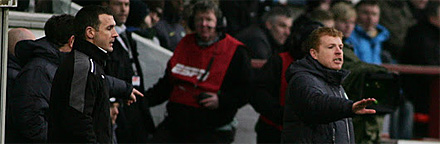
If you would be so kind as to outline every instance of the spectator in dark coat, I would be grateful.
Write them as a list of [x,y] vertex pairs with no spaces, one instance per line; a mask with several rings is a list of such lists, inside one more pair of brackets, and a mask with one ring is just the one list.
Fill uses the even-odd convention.
[[287,38],[290,34],[290,27],[291,29],[293,19],[291,15],[291,11],[286,7],[276,7],[270,11],[265,14],[262,18],[263,23],[260,25],[254,25],[250,27],[245,29],[237,34],[236,38],[242,42],[254,52],[252,58],[257,59],[267,59],[271,56],[283,51],[283,45],[286,41]]
[[23,68],[18,75],[15,83],[12,95],[9,101],[10,102],[9,106],[11,110],[12,119],[11,123],[13,139],[11,142],[18,143],[38,142],[43,144],[47,139],[47,132],[48,128],[47,121],[48,119],[46,115],[49,108],[49,102],[52,80],[55,74],[56,69],[63,59],[67,52],[70,52],[72,41],[73,43],[73,28],[72,24],[73,20],[73,16],[69,15],[63,15],[59,16],[54,16],[47,21],[45,25],[45,31],[46,37],[33,41],[32,40],[20,41],[16,46],[16,55],[20,62]]
[[34,35],[30,30],[23,28],[15,28],[8,31],[8,53],[7,74],[7,94],[6,111],[7,109],[6,116],[6,123],[5,128],[6,126],[5,135],[5,142],[8,143],[12,142],[11,136],[12,132],[11,126],[10,121],[11,123],[11,114],[9,106],[9,102],[10,98],[12,95],[13,86],[16,78],[21,69],[21,66],[19,65],[19,61],[15,56],[15,49],[16,43],[22,40],[35,40],[35,36]]
[[180,41],[186,34],[184,29],[180,22],[182,18],[183,6],[183,0],[168,0],[166,1],[165,2],[165,7],[164,5],[163,15],[161,19],[154,27],[157,33],[156,37],[157,36],[160,42],[160,45],[165,48],[173,52],[177,45]]
[[234,1],[230,0],[220,0],[219,3],[224,16],[227,20],[227,25],[225,31],[225,32],[234,36],[241,30],[253,24],[258,23],[259,23],[259,16],[258,12],[259,0]]
[[[400,63],[404,64],[432,66],[440,66],[440,9],[439,2],[430,2],[424,11],[428,18],[409,28],[405,41],[405,45],[400,58]],[[429,100],[430,84],[433,79],[438,79],[438,75],[428,75],[406,74],[402,76],[403,87],[404,93],[408,100],[414,104],[414,113],[429,114],[430,109]],[[422,124],[414,127],[414,137],[422,137],[427,135],[426,133],[428,128],[428,124]],[[407,138],[405,135],[399,134],[403,137]]]
[[416,23],[416,19],[413,16],[406,1],[378,1],[380,8],[380,24],[387,28],[390,33],[390,38],[383,43],[383,54],[382,58],[384,63],[397,63],[398,58],[398,54],[402,51],[404,45],[404,41],[408,28],[412,26]]
[[410,0],[408,1],[407,1],[409,8],[414,18],[416,18],[418,22],[419,22],[426,19],[426,16],[423,11],[427,5],[429,1],[430,0]]
[[[137,46],[131,35],[132,33],[127,31],[125,24],[129,13],[131,0],[108,0],[103,3],[103,5],[108,7],[113,12],[116,25],[115,29],[119,35],[113,44],[113,51],[109,53],[109,58],[106,62],[106,66],[104,68],[105,73],[111,76],[113,76],[133,85],[133,87],[143,93],[144,91],[144,78],[138,57],[139,55]],[[116,134],[118,137],[118,143],[146,143],[152,136],[154,129],[154,124],[147,102],[144,102],[143,97],[138,97],[139,102],[135,103],[130,106],[125,106],[121,107],[120,115],[117,121],[118,127],[116,130]]]
[[130,5],[129,14],[126,21],[127,31],[129,32],[133,32],[145,38],[150,39],[156,38],[156,30],[152,27],[158,23],[162,14],[162,9],[157,7],[155,8],[151,8],[145,3],[140,0],[130,0]]
[[376,100],[370,98],[355,102],[349,100],[341,84],[349,72],[342,69],[343,59],[343,52],[342,33],[332,28],[320,28],[313,31],[305,42],[304,48],[310,52],[306,57],[293,63],[288,69],[286,73],[286,78],[289,83],[287,90],[283,124],[282,143],[354,143],[354,136],[352,122],[350,117],[356,114],[373,114],[376,110],[365,109],[366,106],[371,104]]

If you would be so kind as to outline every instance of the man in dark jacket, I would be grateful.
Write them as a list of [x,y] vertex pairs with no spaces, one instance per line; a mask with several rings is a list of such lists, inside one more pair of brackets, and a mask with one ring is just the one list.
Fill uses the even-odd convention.
[[61,15],[59,16],[54,16],[47,21],[44,28],[46,37],[34,41],[30,40],[21,41],[17,43],[15,53],[20,62],[20,64],[23,68],[18,75],[9,102],[10,113],[7,114],[12,116],[11,117],[10,125],[12,130],[10,134],[12,138],[10,142],[18,143],[22,142],[26,143],[33,142],[46,142],[47,138],[47,119],[46,115],[49,108],[49,102],[51,83],[58,65],[59,65],[67,52],[70,52],[70,44],[72,44],[73,27],[72,23],[74,17],[70,15]]
[[366,106],[372,104],[376,100],[371,98],[356,102],[350,101],[341,85],[344,78],[348,75],[348,71],[342,69],[343,59],[343,52],[342,33],[332,28],[320,28],[313,31],[309,38],[305,41],[304,48],[309,51],[309,55],[302,59],[295,62],[291,65],[286,73],[286,78],[289,83],[286,95],[284,121],[282,136],[282,143],[354,143],[354,136],[352,122],[350,117],[356,114],[373,114],[376,110],[365,109]]
[[9,98],[11,90],[12,90],[13,84],[17,76],[21,69],[21,67],[19,64],[18,60],[15,56],[15,47],[17,42],[24,40],[35,40],[35,36],[34,35],[30,30],[23,28],[15,28],[8,31],[8,55],[7,74],[7,91],[8,98]]
[[23,28],[15,28],[8,31],[8,53],[7,74],[7,100],[6,104],[7,106],[6,119],[5,142],[8,143],[12,142],[13,140],[11,136],[12,134],[11,118],[11,114],[9,106],[9,102],[10,98],[12,95],[13,85],[17,76],[21,69],[21,65],[20,67],[18,60],[19,61],[15,56],[15,49],[16,43],[22,40],[35,40],[35,36],[34,35],[30,30]]
[[[113,42],[118,35],[114,28],[116,24],[112,15],[111,11],[100,6],[86,6],[78,12],[73,22],[75,35],[75,42],[73,46],[72,52],[68,54],[64,61],[60,65],[54,77],[53,82],[50,100],[49,121],[48,142],[57,143],[65,142],[78,143],[111,143],[112,139],[109,99],[109,94],[126,99],[130,99],[129,103],[136,101],[134,94],[140,94],[137,90],[133,89],[130,83],[120,87],[112,87],[115,85],[120,84],[111,77],[104,74],[103,66],[108,56],[107,53],[112,51]],[[125,91],[117,88],[126,88]]]
[[248,28],[247,28],[240,32],[235,36],[238,40],[242,42],[254,52],[252,58],[257,59],[267,59],[271,56],[283,51],[283,46],[287,39],[290,34],[290,29],[292,25],[293,17],[292,19],[291,11],[286,7],[275,7],[270,11],[265,14],[262,18],[263,22],[259,25],[254,25]]
[[[106,65],[104,69],[105,73],[125,81],[132,84],[134,88],[144,93],[144,79],[138,57],[139,55],[137,48],[136,42],[132,39],[131,32],[127,32],[125,24],[130,10],[130,0],[107,0],[102,4],[107,7],[113,12],[116,24],[115,29],[119,35],[116,39],[113,46],[113,51],[109,53],[109,58],[106,62]],[[149,109],[146,102],[144,102],[142,97],[138,97],[139,102],[135,103],[130,106],[122,106],[119,115],[117,122],[118,128],[116,129],[116,133],[119,143],[146,143],[152,136],[154,129],[154,123]]]
[[168,115],[165,119],[159,126],[153,138],[154,142],[179,143],[230,143],[234,140],[236,120],[234,122],[234,117],[240,107],[247,103],[247,93],[250,85],[249,81],[250,65],[248,55],[246,49],[242,43],[233,38],[229,34],[224,34],[216,30],[217,21],[220,16],[219,10],[216,4],[212,1],[197,1],[193,8],[194,20],[189,22],[195,27],[196,33],[188,35],[182,39],[175,50],[174,54],[168,63],[165,75],[153,88],[148,91],[148,97],[151,97],[150,104],[155,105],[169,99],[167,109]]
[[164,7],[163,16],[157,24],[153,27],[156,31],[157,32],[156,36],[158,37],[161,46],[171,51],[174,51],[177,45],[182,38],[186,35],[184,27],[180,24],[181,18],[182,20],[183,4],[183,0],[168,0],[164,1]]
[[[405,45],[401,53],[400,63],[404,64],[432,66],[440,66],[440,2],[436,1],[430,1],[426,7],[424,12],[427,18],[425,19],[409,29],[405,40]],[[439,75],[428,75],[406,74],[402,76],[403,88],[403,92],[410,102],[414,104],[414,112],[428,115],[432,107],[429,103],[430,97],[430,83],[432,83],[434,79],[439,79]],[[421,137],[425,136],[428,128],[428,124],[415,123],[417,124],[414,128],[415,133],[414,137]],[[412,136],[398,131],[396,137],[401,138],[410,138]]]

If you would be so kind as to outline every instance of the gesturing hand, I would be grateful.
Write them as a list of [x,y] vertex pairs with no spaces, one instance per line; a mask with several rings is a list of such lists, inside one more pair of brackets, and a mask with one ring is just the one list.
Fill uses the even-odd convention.
[[133,90],[130,96],[130,97],[127,102],[127,105],[131,105],[129,104],[136,102],[136,95],[143,97],[144,95],[140,92],[134,88],[133,89]]
[[352,111],[356,114],[373,114],[377,112],[373,109],[366,109],[367,106],[373,104],[376,100],[373,98],[367,98],[369,99],[365,99],[355,102],[352,107]]

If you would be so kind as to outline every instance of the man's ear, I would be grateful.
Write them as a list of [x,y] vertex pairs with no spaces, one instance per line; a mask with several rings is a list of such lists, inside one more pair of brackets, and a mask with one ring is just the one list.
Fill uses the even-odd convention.
[[87,38],[89,39],[93,39],[95,34],[95,29],[93,27],[89,26],[88,26],[85,31],[87,31],[85,33]]
[[316,50],[312,48],[312,50],[311,48],[309,52],[311,56],[315,59],[317,59],[318,54]]
[[69,38],[68,42],[69,48],[72,49],[73,47],[73,45],[75,38],[73,35]]
[[266,28],[270,30],[272,29],[272,24],[268,19],[265,23]]

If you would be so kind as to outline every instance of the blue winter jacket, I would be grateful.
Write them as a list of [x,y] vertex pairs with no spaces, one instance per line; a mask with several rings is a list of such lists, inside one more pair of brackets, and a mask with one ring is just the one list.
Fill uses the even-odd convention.
[[385,27],[381,25],[377,25],[378,32],[379,32],[377,36],[373,38],[367,35],[367,34],[361,26],[357,25],[356,26],[352,34],[347,39],[345,42],[352,45],[354,47],[354,51],[357,56],[363,61],[368,63],[377,64],[381,64],[382,62],[381,57],[382,47],[382,43],[388,39],[390,34],[389,33],[389,32]]

